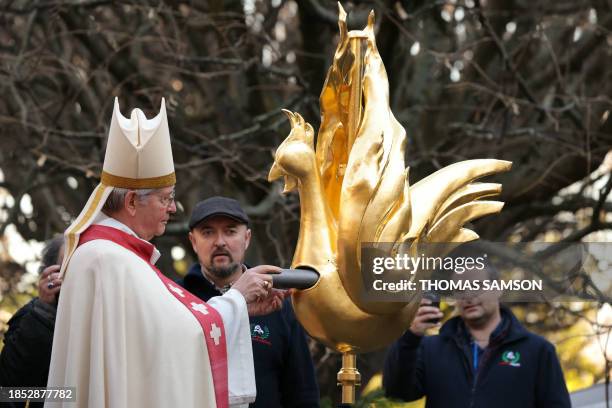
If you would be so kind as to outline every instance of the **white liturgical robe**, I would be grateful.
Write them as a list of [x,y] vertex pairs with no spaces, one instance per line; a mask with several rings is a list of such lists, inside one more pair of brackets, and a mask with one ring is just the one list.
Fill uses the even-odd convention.
[[[128,249],[109,240],[97,239],[82,244],[75,251],[68,266],[61,291],[56,322],[48,387],[75,387],[77,402],[47,402],[44,407],[125,408],[139,407],[180,408],[216,408],[215,387],[209,354],[205,336],[210,335],[217,345],[221,331],[204,330],[196,318],[178,298],[184,289],[163,282],[151,266],[159,256],[159,252],[152,247],[150,264]],[[255,399],[255,387],[252,348],[249,322],[245,300],[238,291],[231,289],[224,295],[210,299],[206,306],[215,308],[222,319],[227,349],[227,387],[230,407],[247,404]],[[95,224],[114,228],[135,237],[134,233],[126,226],[111,218],[100,215]],[[196,312],[206,313],[203,306],[197,305]]]

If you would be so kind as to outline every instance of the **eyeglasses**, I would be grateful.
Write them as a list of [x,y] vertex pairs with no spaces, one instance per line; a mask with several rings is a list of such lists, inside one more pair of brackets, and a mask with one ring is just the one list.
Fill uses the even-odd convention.
[[166,207],[170,207],[175,201],[175,191],[172,191],[170,194],[162,196],[161,195],[157,195],[162,205]]
[[159,194],[159,190],[134,190],[137,194],[139,200],[144,200],[151,196],[156,196],[159,200],[162,205],[167,208],[171,206],[175,201],[175,193],[174,189],[171,193],[164,195]]

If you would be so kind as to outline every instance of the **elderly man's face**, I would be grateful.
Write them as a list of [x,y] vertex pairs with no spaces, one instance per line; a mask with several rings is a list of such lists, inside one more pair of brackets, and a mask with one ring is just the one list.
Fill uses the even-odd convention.
[[176,213],[176,207],[174,199],[174,186],[162,188],[150,193],[142,200],[136,200],[135,204],[137,210],[135,213],[137,224],[139,227],[139,231],[136,231],[140,237],[146,240],[150,240],[155,236],[161,236],[165,231],[166,226],[171,214]]
[[228,277],[239,270],[244,260],[245,252],[250,242],[251,230],[244,224],[231,218],[221,215],[208,217],[193,228],[189,235],[192,246],[198,257],[201,265],[205,268],[207,272],[218,278],[223,279]]

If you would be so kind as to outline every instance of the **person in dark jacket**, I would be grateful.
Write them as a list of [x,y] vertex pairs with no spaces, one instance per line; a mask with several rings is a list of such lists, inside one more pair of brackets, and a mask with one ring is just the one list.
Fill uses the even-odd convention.
[[[8,323],[8,329],[4,336],[4,346],[0,355],[0,386],[7,387],[46,387],[49,370],[56,312],[57,308],[57,298],[61,285],[61,281],[58,277],[62,257],[63,237],[60,235],[48,241],[43,250],[40,270],[41,272],[38,284],[39,296],[33,299],[16,312]],[[14,407],[24,407],[26,402],[17,402],[12,404],[6,403],[1,406]],[[38,403],[30,403],[29,407],[43,407],[42,401]]]
[[528,331],[522,326],[510,310],[500,305],[498,292],[484,292],[466,293],[457,300],[458,316],[452,318],[441,327],[439,335],[423,336],[426,330],[439,324],[430,321],[442,318],[441,310],[432,306],[430,299],[423,299],[409,330],[391,346],[386,358],[383,374],[383,386],[388,397],[409,401],[413,401],[426,396],[426,408],[571,408],[570,399],[560,365],[553,345],[543,338]]
[[[256,401],[249,406],[259,408],[272,408],[281,407],[302,408],[319,407],[319,392],[313,363],[307,344],[305,333],[295,316],[289,299],[286,299],[281,310],[262,316],[250,317],[257,394]],[[243,264],[245,252],[250,242],[249,218],[236,200],[223,197],[212,197],[197,204],[192,213],[189,224],[189,238],[200,264],[194,264],[179,284],[204,301],[225,292],[247,267]]]

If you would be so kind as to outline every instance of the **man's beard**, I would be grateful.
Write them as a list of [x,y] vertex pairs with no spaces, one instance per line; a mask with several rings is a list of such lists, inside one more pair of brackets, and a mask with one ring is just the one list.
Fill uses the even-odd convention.
[[211,274],[220,279],[224,279],[229,277],[236,272],[240,267],[240,263],[233,262],[226,266],[216,266],[212,265],[208,269]]

